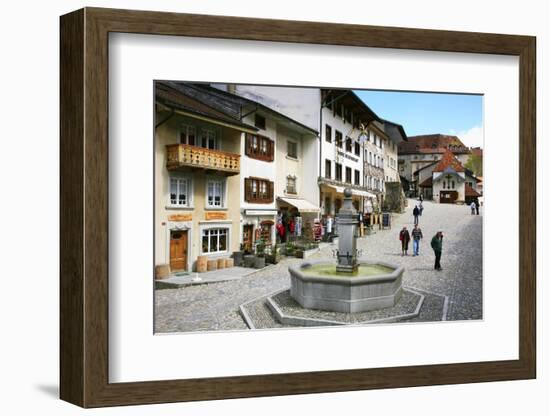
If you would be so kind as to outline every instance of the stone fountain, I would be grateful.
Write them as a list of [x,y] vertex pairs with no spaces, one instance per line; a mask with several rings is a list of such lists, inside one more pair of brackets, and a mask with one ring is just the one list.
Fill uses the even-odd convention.
[[335,253],[337,263],[324,261],[314,262],[305,262],[297,266],[289,267],[291,281],[290,294],[292,298],[304,308],[327,311],[350,313],[362,312],[394,306],[399,300],[403,292],[402,283],[403,268],[383,262],[370,262],[358,260],[357,239],[358,215],[352,203],[352,191],[347,187],[344,191],[344,201],[336,220],[338,232],[338,248]]

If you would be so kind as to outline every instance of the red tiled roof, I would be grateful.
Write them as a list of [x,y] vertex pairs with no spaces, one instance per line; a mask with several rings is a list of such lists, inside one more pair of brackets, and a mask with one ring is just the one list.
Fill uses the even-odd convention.
[[461,141],[457,136],[452,136],[440,134],[433,134],[429,135],[410,136],[408,141],[399,143],[398,148],[398,154],[437,153],[442,154],[448,149],[452,150],[454,154],[467,154],[471,152]]
[[483,149],[479,147],[473,147],[469,149],[471,150],[472,155],[483,157]]
[[477,197],[481,196],[481,195],[466,183],[465,186],[465,196],[468,197]]
[[465,170],[463,166],[457,158],[456,158],[451,150],[447,150],[444,154],[442,158],[434,168],[433,172],[442,172],[449,168],[450,168],[457,172],[464,172]]

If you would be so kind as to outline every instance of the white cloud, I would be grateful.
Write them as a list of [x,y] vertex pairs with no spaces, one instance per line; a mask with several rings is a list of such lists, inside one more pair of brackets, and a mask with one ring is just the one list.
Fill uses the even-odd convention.
[[483,147],[484,139],[484,134],[482,126],[474,126],[468,130],[455,133],[453,132],[452,134],[457,136],[466,146],[471,147]]

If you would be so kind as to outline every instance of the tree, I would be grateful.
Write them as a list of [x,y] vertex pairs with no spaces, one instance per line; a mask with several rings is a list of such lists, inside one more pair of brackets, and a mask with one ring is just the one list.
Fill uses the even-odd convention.
[[468,161],[466,162],[465,167],[473,172],[475,176],[483,176],[483,163],[482,156],[473,154],[472,153],[469,157]]

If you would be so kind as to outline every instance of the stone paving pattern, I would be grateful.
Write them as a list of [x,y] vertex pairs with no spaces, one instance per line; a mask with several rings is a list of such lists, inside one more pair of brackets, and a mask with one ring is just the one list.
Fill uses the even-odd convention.
[[[422,309],[420,316],[410,321],[425,321],[440,320],[441,303],[444,295],[449,298],[446,320],[469,320],[482,318],[482,216],[471,216],[469,206],[438,204],[427,201],[423,202],[424,210],[419,223],[424,235],[418,257],[412,257],[412,242],[407,256],[401,256],[400,242],[398,236],[400,229],[405,225],[410,231],[413,226],[412,210],[417,201],[409,200],[409,205],[404,214],[394,214],[391,230],[377,230],[374,234],[358,240],[358,248],[363,250],[363,259],[370,261],[380,260],[406,267],[402,282],[406,287],[440,296],[427,296],[425,302],[428,307]],[[288,288],[290,284],[287,266],[300,263],[303,259],[287,258],[277,264],[258,271],[239,280],[155,291],[155,332],[173,332],[235,330],[248,330],[239,310],[239,306],[250,301]],[[443,253],[441,261],[443,271],[433,270],[434,256],[430,244],[431,237],[439,230],[444,231]],[[309,259],[332,259],[333,245],[315,254]]]

